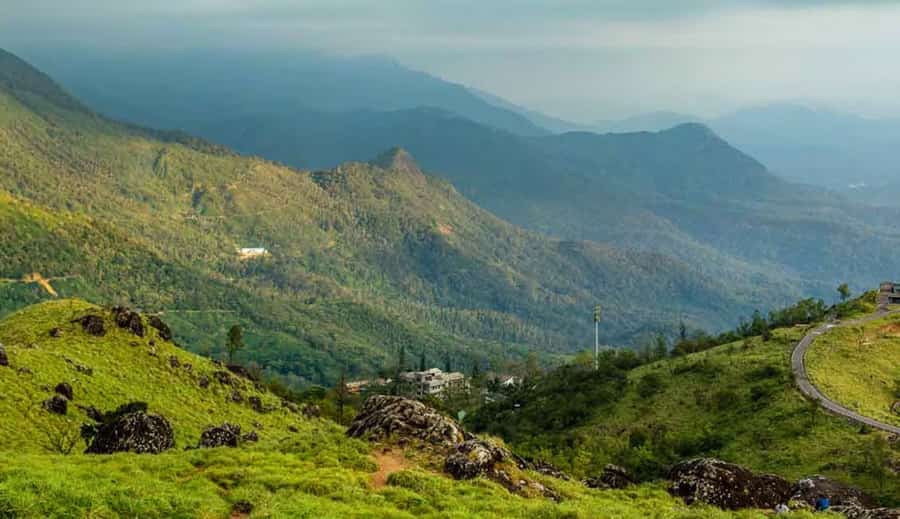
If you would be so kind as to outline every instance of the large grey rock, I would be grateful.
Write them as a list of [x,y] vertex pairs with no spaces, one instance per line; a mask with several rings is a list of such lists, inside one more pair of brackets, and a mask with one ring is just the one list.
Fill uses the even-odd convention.
[[367,399],[359,413],[348,428],[347,435],[353,437],[364,437],[376,439],[386,439],[421,440],[435,445],[451,448],[471,437],[454,421],[422,403],[417,401],[397,396],[373,395]]
[[794,485],[791,492],[791,500],[804,502],[811,506],[815,506],[816,499],[820,496],[827,496],[830,500],[832,506],[837,507],[842,506],[864,508],[873,508],[877,506],[876,500],[858,488],[835,481],[819,475],[815,475],[800,480]]
[[786,480],[777,476],[764,474],[758,475],[741,466],[710,458],[702,458],[687,461],[677,464],[670,470],[668,478],[671,480],[670,493],[683,499],[688,504],[699,501],[726,509],[760,508],[769,509],[787,501],[791,494],[792,484]]
[[455,448],[445,459],[444,470],[457,480],[473,479],[477,477],[490,475],[497,464],[511,459],[512,457],[509,451],[492,443],[478,439],[471,439],[458,444]]
[[93,454],[110,454],[118,452],[149,453],[156,454],[172,448],[174,444],[174,436],[172,428],[168,421],[162,416],[141,411],[137,411],[119,416],[115,419],[103,424],[97,429],[96,434],[86,452]]

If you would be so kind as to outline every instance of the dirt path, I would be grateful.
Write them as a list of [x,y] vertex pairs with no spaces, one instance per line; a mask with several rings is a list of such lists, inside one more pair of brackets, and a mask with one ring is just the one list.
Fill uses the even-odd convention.
[[[806,396],[816,401],[825,409],[833,414],[847,418],[855,422],[894,434],[900,434],[900,427],[878,421],[861,415],[829,399],[815,387],[809,379],[805,364],[805,355],[817,337],[826,333],[836,325],[830,324],[824,324],[807,333],[796,346],[792,353],[791,364],[795,381],[800,391]],[[842,323],[843,326],[863,324],[893,314],[900,312],[881,309],[873,315]]]
[[373,476],[372,484],[375,489],[383,488],[387,483],[388,476],[393,473],[407,469],[411,466],[409,462],[402,451],[397,451],[388,450],[384,451],[372,453],[379,468]]

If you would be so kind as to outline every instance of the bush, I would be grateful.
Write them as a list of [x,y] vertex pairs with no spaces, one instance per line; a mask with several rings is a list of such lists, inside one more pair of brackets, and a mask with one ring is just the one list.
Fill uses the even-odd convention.
[[641,378],[637,385],[637,393],[643,398],[649,398],[663,390],[664,386],[663,381],[659,375],[655,373],[650,373]]

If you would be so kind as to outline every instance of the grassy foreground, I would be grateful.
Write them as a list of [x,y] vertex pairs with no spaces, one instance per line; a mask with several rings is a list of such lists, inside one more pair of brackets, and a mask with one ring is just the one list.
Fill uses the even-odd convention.
[[824,394],[847,408],[880,421],[900,426],[900,414],[891,413],[891,405],[900,399],[897,393],[900,388],[900,315],[894,315],[858,326],[843,326],[835,328],[817,339],[807,352],[806,364],[811,379]]
[[[761,512],[726,512],[708,507],[687,507],[654,484],[623,491],[595,491],[574,483],[532,476],[559,491],[564,502],[518,497],[486,479],[460,483],[410,463],[411,468],[391,474],[380,489],[372,484],[377,467],[368,443],[346,438],[342,427],[325,420],[304,418],[279,407],[260,414],[245,403],[232,402],[228,388],[213,380],[208,388],[200,388],[196,378],[220,370],[218,366],[162,340],[151,327],[142,339],[115,326],[107,312],[83,301],[63,300],[30,307],[0,322],[0,339],[9,355],[10,365],[0,369],[0,518],[136,518],[232,518],[235,504],[245,502],[253,506],[249,517],[383,517],[690,518],[764,517]],[[105,411],[132,400],[148,401],[150,410],[169,418],[176,434],[176,448],[160,455],[117,454],[110,456],[85,455],[79,439],[68,455],[56,453],[50,438],[71,432],[87,419],[77,405],[93,405]],[[232,449],[182,450],[195,444],[201,428],[227,420],[258,431],[261,441]],[[52,416],[38,405],[51,394],[53,384],[67,380],[75,390],[67,417]],[[107,334],[101,338],[88,335],[72,319],[88,313],[106,315]],[[274,405],[278,399],[248,384],[238,385],[240,391]],[[60,337],[52,337],[48,331],[60,327]],[[172,367],[170,356],[179,359],[179,367]]]

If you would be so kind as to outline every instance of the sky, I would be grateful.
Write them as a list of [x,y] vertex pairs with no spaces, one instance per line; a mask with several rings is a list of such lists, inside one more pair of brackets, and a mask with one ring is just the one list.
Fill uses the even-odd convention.
[[854,0],[345,0],[0,0],[0,46],[13,51],[31,46],[88,47],[167,52],[183,49],[252,47],[261,50],[315,50],[344,55],[379,54],[440,77],[491,92],[521,105],[580,122],[614,119],[661,109],[709,117],[744,107],[778,101],[805,102],[874,117],[900,117],[900,67],[895,66],[900,49],[900,1]]

